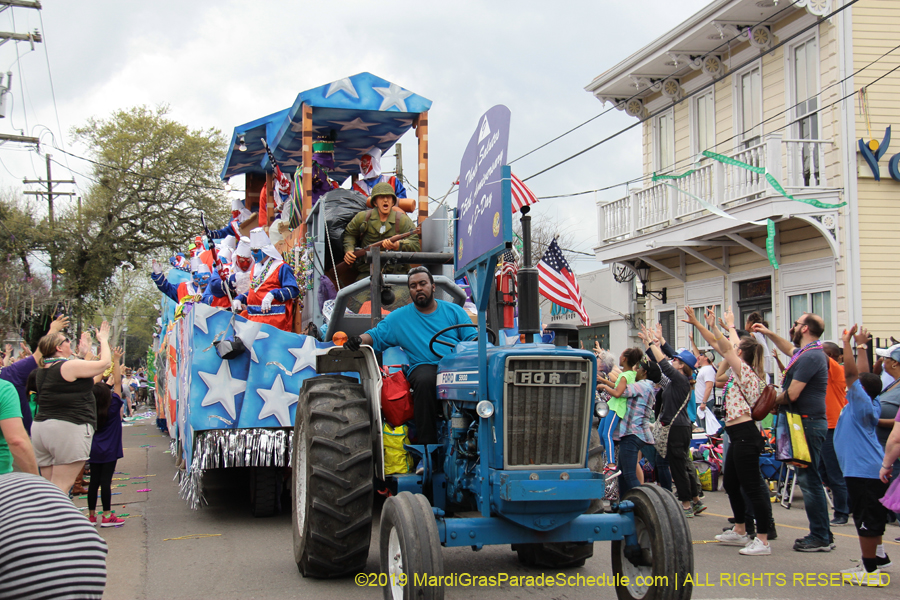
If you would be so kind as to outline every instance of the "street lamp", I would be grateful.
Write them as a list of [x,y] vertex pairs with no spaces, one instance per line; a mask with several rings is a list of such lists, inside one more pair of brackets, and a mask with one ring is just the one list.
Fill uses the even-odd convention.
[[648,286],[650,269],[650,265],[643,261],[639,261],[635,266],[635,270],[640,283],[640,291],[636,294],[640,297],[653,297],[661,301],[665,305],[667,302],[667,288],[664,288],[660,291],[651,291]]

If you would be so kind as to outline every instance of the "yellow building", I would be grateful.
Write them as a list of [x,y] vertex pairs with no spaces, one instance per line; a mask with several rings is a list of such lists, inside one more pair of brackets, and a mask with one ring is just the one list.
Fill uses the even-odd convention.
[[[825,339],[836,340],[847,323],[862,322],[878,337],[900,336],[900,319],[895,308],[900,293],[900,279],[891,269],[900,216],[889,203],[900,196],[900,183],[889,175],[889,159],[900,150],[898,143],[881,156],[879,182],[859,148],[859,140],[882,142],[886,127],[900,123],[900,68],[900,50],[890,52],[900,41],[900,2],[887,0],[781,0],[718,0],[595,79],[585,89],[642,121],[644,186],[617,200],[598,205],[600,242],[595,251],[600,261],[625,265],[645,280],[647,319],[662,322],[675,346],[687,345],[686,328],[680,323],[683,307],[732,306],[742,322],[751,311],[761,311],[774,331],[784,334],[805,310],[822,315],[826,323]],[[780,268],[774,269],[767,252],[767,218],[775,224],[772,253]],[[753,168],[703,156],[705,149]],[[770,174],[794,200],[781,195],[765,177]],[[653,173],[687,176],[652,181]],[[861,103],[858,91],[867,86],[866,102]]]

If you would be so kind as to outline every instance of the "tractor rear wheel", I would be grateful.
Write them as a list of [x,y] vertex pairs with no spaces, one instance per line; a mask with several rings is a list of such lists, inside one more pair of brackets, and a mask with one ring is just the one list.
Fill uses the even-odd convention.
[[[412,599],[439,600],[444,598],[444,586],[438,583],[443,573],[443,563],[439,536],[432,508],[425,496],[408,492],[403,492],[387,499],[382,510],[380,529],[380,561],[381,573],[388,575],[383,590],[385,600],[407,600]],[[428,576],[425,580],[416,580],[417,577]]]
[[684,583],[693,565],[693,548],[689,530],[682,511],[672,494],[654,485],[642,485],[630,490],[622,500],[632,501],[639,552],[631,556],[626,555],[627,548],[624,540],[613,541],[611,545],[613,574],[628,578],[628,585],[616,585],[616,592],[618,600],[680,600],[690,598],[692,593],[692,585]]
[[362,386],[353,378],[336,375],[322,375],[305,380],[301,389],[293,439],[292,476],[292,523],[295,561],[304,577],[331,578],[354,574],[364,569],[369,551],[373,505],[373,483],[374,469],[369,404]]

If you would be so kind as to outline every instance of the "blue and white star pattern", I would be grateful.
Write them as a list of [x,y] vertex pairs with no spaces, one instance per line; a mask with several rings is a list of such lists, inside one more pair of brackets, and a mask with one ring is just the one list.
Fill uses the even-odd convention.
[[[252,172],[261,174],[272,170],[268,157],[262,149],[260,138],[265,137],[278,163],[287,174],[293,174],[299,162],[302,145],[302,108],[304,104],[313,108],[313,128],[316,138],[333,130],[336,135],[334,154],[336,168],[328,173],[330,177],[340,183],[358,171],[357,164],[350,161],[360,159],[363,153],[360,149],[377,147],[385,152],[412,127],[414,118],[431,107],[431,101],[382,78],[364,72],[332,82],[299,94],[291,108],[236,127],[222,173],[223,180],[241,173]],[[247,148],[244,152],[239,151],[241,135]]]
[[190,444],[194,432],[215,429],[293,427],[298,396],[303,380],[315,375],[316,354],[320,350],[332,347],[332,343],[319,343],[314,338],[282,331],[269,325],[249,321],[236,315],[234,326],[249,350],[230,360],[221,360],[212,341],[235,337],[235,332],[231,325],[231,313],[205,305],[195,304],[192,310],[178,322],[178,378],[179,432],[185,433],[182,439],[188,459],[191,453]]

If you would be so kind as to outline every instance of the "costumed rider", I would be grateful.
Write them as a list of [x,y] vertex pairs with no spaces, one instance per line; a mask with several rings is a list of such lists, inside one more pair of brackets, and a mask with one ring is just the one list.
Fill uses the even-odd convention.
[[293,270],[282,259],[262,227],[250,231],[250,243],[251,255],[255,263],[248,293],[237,296],[234,303],[235,311],[239,308],[238,303],[247,307],[241,315],[248,319],[268,324],[282,330],[291,332],[293,328],[293,299],[299,296],[299,289]]
[[241,238],[241,225],[254,217],[254,213],[251,213],[240,199],[232,199],[232,219],[226,226],[220,229],[212,230],[210,234],[213,240],[225,239],[229,236],[233,236],[236,238]]
[[360,161],[360,177],[353,185],[352,189],[359,192],[368,197],[373,195],[373,190],[376,185],[383,182],[390,184],[397,198],[406,198],[407,194],[405,188],[400,180],[396,176],[385,177],[382,173],[381,162],[382,152],[379,148],[375,148],[364,154]]
[[[358,272],[357,281],[369,275],[369,267],[362,258],[357,258],[354,252],[355,248],[365,248],[380,241],[382,250],[416,252],[420,251],[420,243],[418,235],[412,235],[402,240],[390,242],[389,238],[412,231],[416,228],[411,219],[404,214],[393,210],[393,206],[397,203],[397,196],[390,184],[382,182],[373,188],[370,200],[374,208],[357,213],[346,227],[343,238],[344,263],[355,266]],[[385,265],[383,273],[403,273],[408,269],[408,265]]]
[[191,269],[193,280],[189,282],[183,282],[176,286],[167,280],[159,261],[153,260],[151,278],[159,290],[174,301],[180,303],[194,296],[201,297],[211,278],[211,272],[208,266],[201,262],[198,256],[191,258]]
[[333,171],[335,166],[334,157],[334,131],[328,137],[320,138],[313,144],[312,206],[314,206],[320,197],[331,190],[339,187],[338,183],[329,178],[329,172]]
[[353,336],[346,341],[343,347],[356,352],[363,343],[380,352],[397,345],[405,351],[410,362],[409,372],[407,376],[413,390],[414,414],[418,444],[436,444],[438,440],[437,420],[439,409],[436,388],[437,363],[440,359],[429,350],[429,343],[432,336],[439,331],[452,325],[465,324],[471,326],[448,331],[438,339],[449,342],[470,341],[478,335],[467,313],[459,305],[434,298],[434,279],[426,267],[419,266],[409,270],[408,287],[413,303],[393,311],[373,328],[359,336]]
[[[242,310],[241,304],[236,298],[241,295],[246,296],[249,292],[254,262],[251,255],[250,240],[248,236],[243,236],[231,256],[231,261],[227,269],[227,279],[233,301],[227,307],[238,312]],[[222,279],[214,274],[207,289],[208,293],[219,302],[224,301],[228,304],[228,296],[222,284]]]
[[202,302],[211,306],[228,310],[232,310],[232,303],[224,293],[220,295],[215,295],[215,289],[222,290],[222,276],[228,277],[232,268],[231,262],[236,243],[235,236],[228,235],[217,249],[217,254],[222,266],[221,272],[213,269],[209,283],[203,291]]

